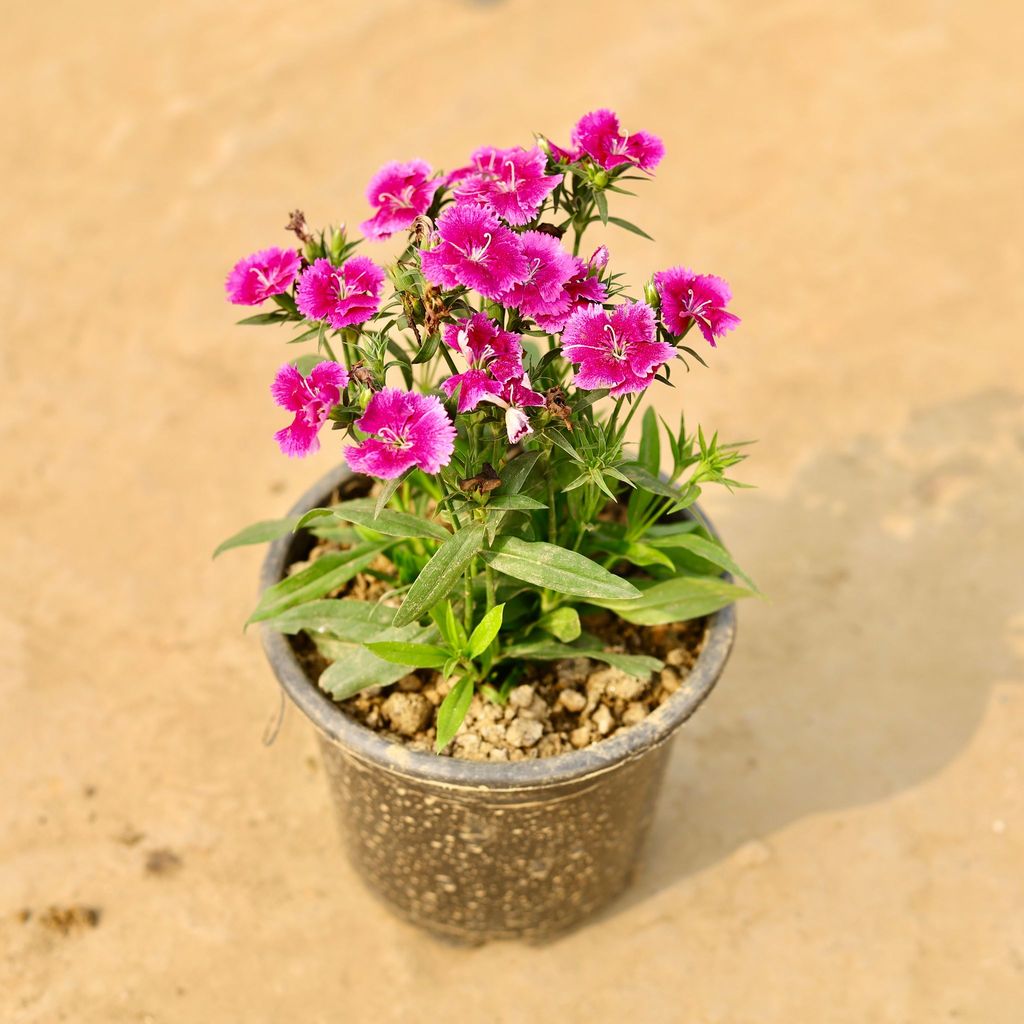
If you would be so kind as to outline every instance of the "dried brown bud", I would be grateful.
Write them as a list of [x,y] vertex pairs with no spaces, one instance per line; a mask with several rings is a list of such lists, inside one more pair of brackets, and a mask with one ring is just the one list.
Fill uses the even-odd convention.
[[351,367],[351,377],[360,384],[371,389],[376,389],[377,383],[374,375],[360,360]]
[[549,235],[558,239],[562,238],[565,232],[565,229],[549,223],[542,223],[537,225],[533,230],[535,230]]
[[295,233],[299,240],[305,244],[313,240],[311,235],[307,232],[307,227],[303,211],[299,210],[294,210],[289,213],[289,220],[284,229]]
[[429,238],[434,229],[433,222],[427,217],[423,215],[419,215],[413,221],[409,231],[411,241],[418,247],[422,247]]
[[459,484],[461,490],[466,493],[475,491],[481,494],[489,493],[501,485],[501,479],[489,462],[485,462],[479,475],[462,480]]
[[571,410],[565,399],[564,393],[561,387],[555,386],[545,391],[546,403],[546,409],[551,416],[561,419],[568,431],[572,432],[574,428],[571,421]]

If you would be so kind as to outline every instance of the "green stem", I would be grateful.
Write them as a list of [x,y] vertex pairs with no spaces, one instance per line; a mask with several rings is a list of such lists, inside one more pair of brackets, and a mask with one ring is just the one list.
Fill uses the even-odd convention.
[[494,608],[496,603],[495,581],[493,570],[489,564],[485,564],[485,571],[486,603],[486,611],[488,612]]
[[616,444],[620,443],[624,437],[628,426],[630,422],[641,403],[638,397],[632,403],[626,417],[618,431],[618,433],[614,435]]
[[471,633],[473,626],[473,610],[472,579],[475,574],[475,565],[476,559],[472,559],[468,567],[464,579],[464,625],[467,633]]
[[548,528],[549,542],[553,544],[557,544],[557,531],[556,498],[554,474],[551,472],[549,464],[547,477],[549,510],[548,519]]

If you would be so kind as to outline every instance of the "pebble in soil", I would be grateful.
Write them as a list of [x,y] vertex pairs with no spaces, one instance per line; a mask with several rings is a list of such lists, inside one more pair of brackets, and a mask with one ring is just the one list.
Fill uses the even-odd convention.
[[[481,761],[515,761],[555,755],[591,745],[639,723],[678,690],[696,660],[704,641],[706,624],[704,620],[652,627],[634,627],[609,616],[588,623],[588,628],[603,638],[611,651],[653,654],[666,663],[663,669],[643,680],[591,659],[581,657],[556,662],[527,664],[523,676],[523,682],[510,691],[504,705],[476,693],[473,697],[463,725],[443,753],[456,758]],[[359,722],[392,740],[418,750],[434,750],[436,712],[450,686],[437,673],[421,670],[409,674],[392,687],[363,691],[340,705]]]

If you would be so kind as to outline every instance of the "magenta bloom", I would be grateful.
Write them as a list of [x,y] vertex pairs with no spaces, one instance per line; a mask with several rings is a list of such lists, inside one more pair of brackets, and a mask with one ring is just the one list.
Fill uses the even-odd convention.
[[580,364],[575,374],[574,383],[584,390],[609,388],[612,396],[643,391],[652,381],[659,367],[677,354],[673,345],[656,340],[656,324],[654,312],[647,303],[633,302],[619,305],[609,312],[599,306],[591,305],[576,311],[567,322],[563,335],[562,352],[569,361]]
[[547,233],[536,231],[526,231],[519,235],[527,262],[527,274],[524,280],[512,286],[499,300],[505,305],[518,308],[522,314],[536,319],[539,315],[548,317],[567,313],[570,307],[570,299],[564,288],[577,272],[577,260],[562,249],[557,239]]
[[538,147],[528,151],[520,147],[508,149],[484,147],[473,153],[473,172],[463,177],[458,183],[455,193],[458,198],[481,202],[509,224],[515,226],[524,225],[536,217],[544,200],[556,187],[562,179],[561,175],[546,175],[546,157]]
[[335,330],[363,323],[376,313],[380,305],[380,297],[385,275],[383,270],[367,257],[354,256],[337,268],[326,258],[317,259],[303,274],[299,281],[296,298],[298,308],[307,318],[327,321]]
[[551,158],[557,162],[573,163],[579,159],[579,153],[575,145],[570,149],[565,148],[555,143],[549,139],[544,140],[550,153]]
[[421,262],[423,274],[434,285],[448,289],[463,285],[475,290],[485,297],[496,300],[510,287],[526,278],[528,266],[519,237],[501,224],[490,211],[481,206],[467,203],[447,208],[437,222],[438,243],[431,249],[422,251]]
[[405,163],[391,162],[383,166],[371,179],[366,194],[368,201],[377,210],[373,217],[362,223],[361,228],[370,239],[388,239],[393,233],[409,228],[417,217],[426,211],[441,183],[440,179],[428,180],[431,173],[431,166],[420,160],[413,160]]
[[741,319],[724,308],[732,297],[730,288],[722,278],[712,275],[698,275],[683,267],[676,267],[654,274],[654,281],[661,300],[662,319],[668,331],[673,334],[682,337],[695,321],[710,346],[715,347],[717,338],[736,327]]
[[272,384],[271,392],[277,404],[296,414],[292,423],[274,435],[283,453],[289,456],[304,456],[319,450],[318,433],[335,405],[340,401],[341,390],[348,384],[349,376],[344,366],[331,361],[324,361],[314,367],[308,377],[304,377],[295,367],[289,364],[280,368]]
[[386,387],[373,395],[363,415],[355,424],[360,430],[372,436],[355,446],[346,446],[345,455],[349,465],[354,471],[385,479],[396,478],[414,465],[431,475],[450,462],[454,449],[456,431],[439,398]]
[[[593,255],[589,264],[574,256],[574,274],[563,288],[564,302],[557,307],[554,312],[546,314],[536,314],[534,318],[538,326],[552,334],[562,331],[570,316],[577,310],[595,303],[602,303],[608,298],[605,286],[594,271],[607,264],[607,249],[602,246]],[[604,263],[600,262],[603,249]]]
[[488,395],[500,395],[502,387],[506,382],[523,374],[521,341],[519,336],[503,330],[483,313],[476,313],[472,317],[445,326],[443,336],[445,343],[460,353],[469,367],[466,372],[454,375],[443,382],[441,387],[449,397],[459,388],[458,412],[463,413],[476,408],[480,401]]
[[286,292],[290,287],[300,267],[300,259],[295,251],[272,247],[253,254],[239,261],[230,272],[225,283],[229,301],[241,305],[259,305],[269,297]]
[[611,169],[630,162],[645,171],[652,171],[664,157],[664,146],[660,138],[643,131],[632,134],[621,132],[617,116],[610,110],[602,109],[584,115],[573,129],[572,136],[573,145],[584,155],[590,156],[597,164],[606,169]]
[[532,390],[528,376],[525,372],[503,383],[497,393],[486,393],[481,396],[482,400],[490,402],[505,410],[505,422],[507,434],[510,444],[516,444],[524,437],[533,432],[524,408],[544,406],[546,402],[542,395]]

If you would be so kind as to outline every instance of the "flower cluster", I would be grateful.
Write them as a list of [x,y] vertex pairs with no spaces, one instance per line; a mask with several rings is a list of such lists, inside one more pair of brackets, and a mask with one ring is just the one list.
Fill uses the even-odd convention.
[[[239,261],[226,280],[230,301],[251,306],[273,298],[281,308],[270,319],[299,319],[329,357],[304,378],[294,367],[280,371],[273,390],[278,402],[297,415],[293,424],[276,435],[282,451],[294,456],[317,450],[317,434],[337,408],[342,413],[337,421],[362,441],[346,450],[352,468],[387,480],[415,466],[432,474],[449,463],[458,431],[452,417],[479,415],[483,403],[503,414],[507,442],[514,446],[534,431],[530,410],[546,410],[542,419],[564,422],[563,409],[550,410],[544,395],[531,385],[522,337],[545,336],[572,376],[547,373],[557,388],[568,384],[581,391],[606,390],[614,400],[644,392],[687,348],[681,341],[694,325],[710,345],[740,322],[727,308],[731,291],[721,278],[676,267],[655,273],[645,292],[646,302],[630,300],[608,269],[609,251],[603,244],[586,261],[578,255],[583,230],[597,221],[608,223],[606,192],[628,171],[653,172],[665,153],[660,139],[646,131],[626,132],[613,112],[602,109],[584,115],[573,129],[568,148],[542,138],[534,148],[479,147],[466,165],[445,176],[418,159],[388,163],[373,176],[365,193],[374,213],[361,224],[366,237],[377,242],[412,228],[412,240],[395,267],[404,282],[390,305],[384,306],[385,269],[367,256],[350,254],[355,245],[342,231],[307,239],[304,251],[268,248]],[[450,414],[435,396],[399,398],[399,391],[384,388],[385,362],[377,358],[378,376],[370,374],[363,339],[374,338],[375,351],[400,344],[383,336],[396,326],[441,335],[441,349],[452,372],[435,386],[455,406]],[[347,356],[347,366],[336,362],[327,337],[337,335]],[[571,253],[564,245],[568,229],[575,235]],[[455,354],[466,364],[461,371],[451,360]],[[406,362],[423,362],[421,349]],[[386,318],[385,329],[369,329]]]

